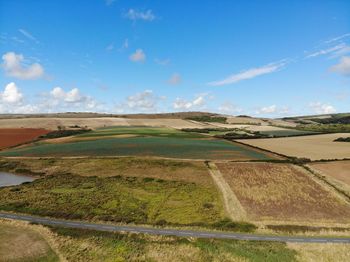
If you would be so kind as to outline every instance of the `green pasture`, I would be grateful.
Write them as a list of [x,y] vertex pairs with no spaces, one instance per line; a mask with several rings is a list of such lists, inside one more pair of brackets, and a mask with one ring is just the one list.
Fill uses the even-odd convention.
[[112,138],[82,141],[58,144],[45,144],[39,143],[29,146],[0,152],[0,156],[93,156],[152,156],[173,158],[204,159],[243,159],[266,160],[271,158],[263,153],[238,144],[222,140],[208,139],[197,139],[149,136],[151,137]]

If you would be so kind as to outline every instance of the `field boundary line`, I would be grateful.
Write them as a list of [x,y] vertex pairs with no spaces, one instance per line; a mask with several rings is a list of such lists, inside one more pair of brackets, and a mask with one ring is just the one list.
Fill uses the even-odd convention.
[[208,167],[210,174],[221,193],[224,201],[224,205],[226,212],[233,221],[246,221],[247,219],[247,214],[245,210],[241,204],[233,191],[215,164],[215,163],[207,161],[206,163]]
[[350,197],[346,192],[339,188],[334,184],[326,178],[324,178],[322,174],[311,167],[312,166],[306,165],[302,165],[300,166],[304,168],[304,170],[311,174],[313,178],[317,180],[322,186],[327,188],[329,191],[333,192],[337,196],[343,200],[345,200],[349,205],[350,203]]

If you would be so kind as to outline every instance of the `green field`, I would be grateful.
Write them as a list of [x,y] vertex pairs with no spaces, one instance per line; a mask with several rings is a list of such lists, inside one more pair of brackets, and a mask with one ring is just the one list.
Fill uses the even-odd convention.
[[281,137],[292,136],[305,135],[316,134],[317,132],[292,129],[287,129],[289,130],[284,130],[266,131],[260,131],[261,134],[276,137]]
[[234,143],[222,140],[203,139],[178,138],[151,136],[144,137],[111,138],[56,144],[47,144],[39,143],[26,147],[4,151],[0,152],[0,156],[92,156],[153,156],[173,158],[204,159],[237,159],[241,160],[252,159],[266,160],[271,158],[263,153]]
[[6,210],[60,218],[80,219],[149,224],[175,224],[184,225],[200,223],[207,225],[221,221],[224,217],[222,205],[219,194],[215,187],[210,188],[191,183],[148,178],[124,177],[119,176],[102,178],[98,177],[83,177],[75,175],[63,174],[40,178],[31,183],[13,187],[0,188],[0,210]]
[[201,134],[191,133],[185,132],[178,130],[170,128],[156,127],[140,127],[134,126],[130,127],[124,126],[117,126],[115,127],[106,127],[98,129],[93,131],[78,135],[75,137],[101,137],[105,136],[126,135],[148,136],[157,137],[182,138],[202,138],[207,137]]

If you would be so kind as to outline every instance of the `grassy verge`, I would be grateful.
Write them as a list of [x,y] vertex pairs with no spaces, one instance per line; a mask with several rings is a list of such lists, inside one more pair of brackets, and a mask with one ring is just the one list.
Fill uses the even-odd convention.
[[43,237],[39,233],[27,228],[18,227],[14,225],[7,223],[2,223],[0,220],[0,261],[12,261],[35,262],[58,262],[59,260],[57,256]]
[[264,242],[253,242],[225,240],[191,239],[184,238],[157,236],[153,236],[138,234],[124,234],[60,228],[52,228],[51,230],[61,238],[60,245],[60,249],[66,256],[69,261],[174,261],[254,261],[295,261],[296,253],[294,250],[288,249],[286,244],[282,243]]

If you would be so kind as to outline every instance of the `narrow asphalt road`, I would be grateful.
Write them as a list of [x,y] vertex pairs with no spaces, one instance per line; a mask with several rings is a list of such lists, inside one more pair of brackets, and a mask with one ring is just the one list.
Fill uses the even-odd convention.
[[72,221],[55,219],[38,217],[34,216],[13,214],[0,212],[0,218],[26,221],[46,225],[67,227],[70,228],[87,229],[100,231],[121,232],[141,233],[145,234],[162,235],[184,237],[205,238],[228,239],[242,240],[261,241],[271,241],[288,242],[309,243],[350,243],[350,238],[336,238],[332,237],[326,238],[321,237],[287,236],[281,236],[250,234],[232,233],[228,232],[208,231],[179,230],[177,229],[165,229],[136,226],[118,226],[106,224],[98,224],[79,221]]

